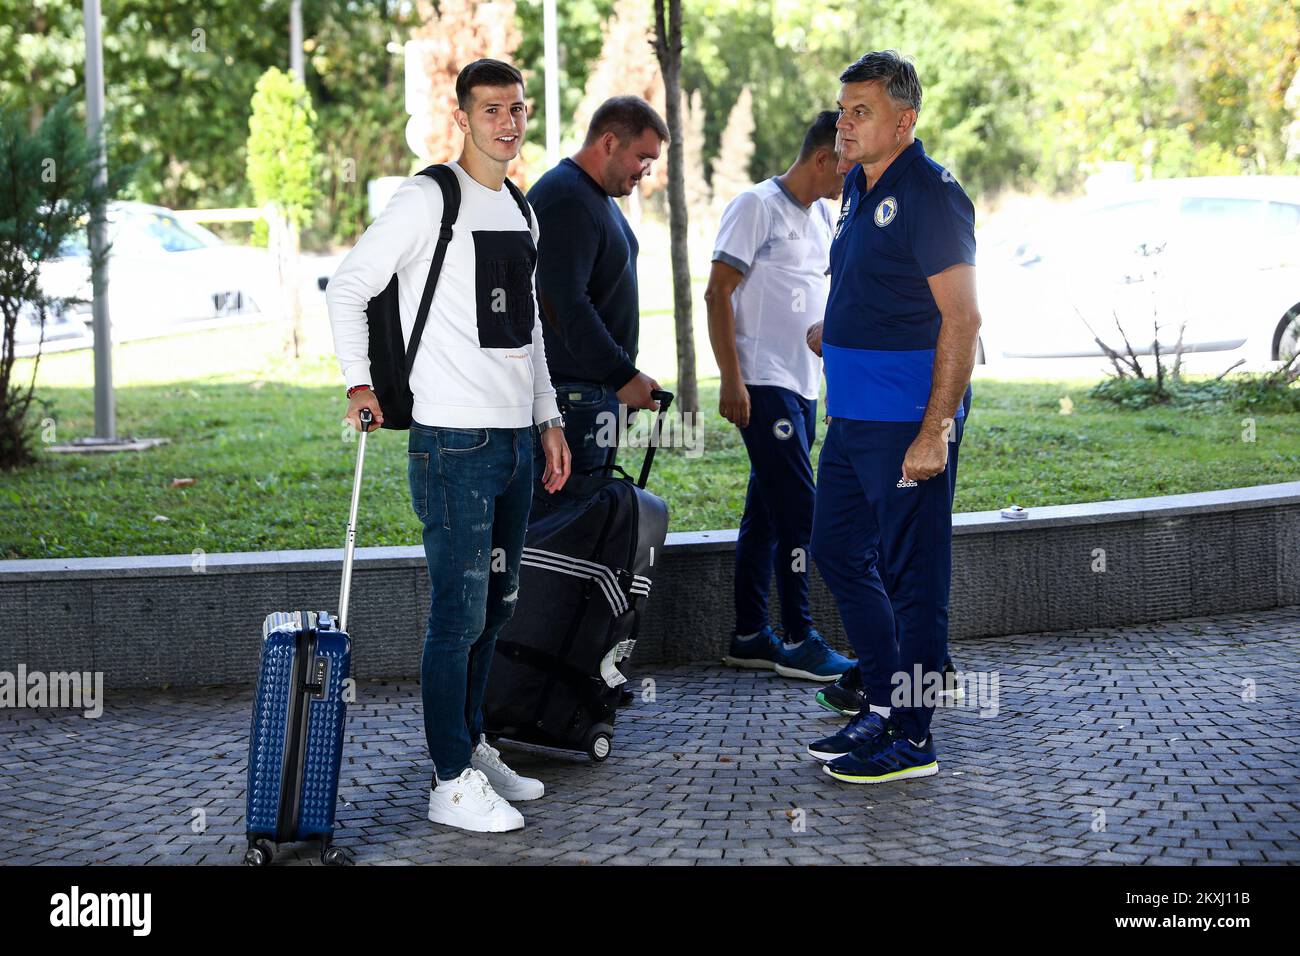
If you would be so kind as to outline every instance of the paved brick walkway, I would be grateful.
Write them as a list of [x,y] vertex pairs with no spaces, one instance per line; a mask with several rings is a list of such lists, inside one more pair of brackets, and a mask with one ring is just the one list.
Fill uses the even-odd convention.
[[[834,785],[802,748],[837,724],[813,703],[811,685],[709,665],[644,668],[635,676],[654,680],[654,695],[621,712],[614,755],[604,765],[505,745],[502,752],[519,769],[543,778],[549,792],[541,802],[521,805],[529,826],[515,835],[473,836],[433,825],[425,819],[428,772],[415,684],[366,684],[350,713],[337,841],[364,863],[860,863],[883,862],[968,863],[1112,862],[1157,864],[1300,862],[1300,607],[1277,611],[1129,628],[967,641],[954,649],[964,669],[1000,673],[997,715],[981,716],[974,706],[944,709],[935,722],[941,769],[938,777],[879,787]],[[0,711],[0,861],[7,863],[236,863],[241,859],[244,775],[250,690],[217,688],[188,692],[111,696],[97,721],[62,711]],[[286,849],[276,860],[316,863],[314,854]]]

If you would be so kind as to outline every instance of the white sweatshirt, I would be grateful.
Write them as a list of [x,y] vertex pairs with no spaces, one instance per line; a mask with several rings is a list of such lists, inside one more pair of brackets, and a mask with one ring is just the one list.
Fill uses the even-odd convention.
[[[529,254],[526,222],[507,187],[492,191],[451,162],[461,188],[461,204],[410,377],[414,422],[429,426],[517,428],[539,423],[560,414],[547,368],[534,288],[535,255]],[[347,386],[371,384],[366,303],[385,289],[395,273],[398,277],[399,311],[404,339],[408,344],[438,237],[443,205],[441,190],[432,178],[416,175],[404,182],[329,280],[326,298],[335,347]],[[539,236],[535,213],[531,233],[534,244]]]

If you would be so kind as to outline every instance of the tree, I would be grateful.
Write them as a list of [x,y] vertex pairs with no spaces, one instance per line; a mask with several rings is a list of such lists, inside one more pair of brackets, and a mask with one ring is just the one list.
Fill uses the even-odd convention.
[[[267,67],[287,67],[286,0],[114,0],[105,4],[104,49],[108,107],[125,120],[110,146],[109,169],[132,165],[138,170],[128,189],[128,197],[178,208],[252,205],[246,151],[250,101],[257,81]],[[415,17],[414,6],[385,0],[312,0],[303,7],[306,84],[317,110],[320,129],[330,131],[321,144],[323,201],[319,204],[313,227],[304,231],[304,244],[353,241],[367,225],[365,181],[377,176],[406,173],[413,160],[403,138],[403,58],[386,47],[406,40]],[[0,94],[26,110],[35,124],[48,104],[76,90],[84,51],[81,0],[0,0]]]
[[301,228],[311,217],[318,197],[317,178],[318,161],[313,132],[315,114],[305,87],[294,75],[272,67],[259,80],[252,99],[249,125],[247,173],[257,206],[269,211],[270,232],[277,263],[283,312],[289,323],[285,352],[299,358],[304,341],[298,273]]
[[[800,146],[805,130],[818,111],[835,107],[838,73],[857,55],[867,33],[858,23],[860,4],[848,4],[840,0],[820,0],[815,6],[765,0],[684,0],[683,33],[690,55],[682,64],[682,86],[701,92],[705,111],[706,156],[713,158],[715,179],[721,156],[729,169],[734,165],[720,143],[730,113],[744,89],[749,88],[755,124],[751,137],[753,150],[746,170],[737,170],[737,175],[747,175],[746,184],[785,171]],[[861,16],[864,23],[873,22],[879,8],[872,8],[871,17]],[[724,201],[715,182],[713,191],[719,202]]]
[[[412,39],[425,41],[421,53],[428,82],[427,93],[429,108],[423,120],[426,124],[426,157],[439,163],[453,158],[461,152],[463,137],[453,117],[456,108],[455,81],[461,69],[472,60],[486,57],[510,62],[520,39],[513,0],[484,3],[477,0],[441,0],[436,11],[429,0],[419,0],[418,9],[422,24],[412,31]],[[522,151],[508,167],[507,175],[522,189],[526,187],[525,163]]]
[[[605,39],[599,58],[588,76],[583,95],[575,111],[573,124],[574,146],[584,137],[591,118],[598,106],[611,96],[631,94],[641,96],[662,115],[665,110],[664,83],[659,63],[653,53],[650,13],[642,0],[617,0],[613,15],[605,26]],[[667,171],[663,163],[653,166],[650,175],[641,178],[639,195],[645,199],[667,184]]]
[[713,215],[716,220],[720,220],[722,212],[735,196],[754,183],[749,172],[749,165],[754,153],[753,133],[755,128],[750,88],[745,86],[728,115],[727,123],[722,133],[718,153],[712,165],[712,175]]
[[1293,118],[1287,125],[1285,134],[1286,160],[1300,160],[1300,69],[1297,69],[1285,96],[1284,103]]
[[692,299],[688,249],[688,228],[684,168],[685,155],[680,77],[682,56],[682,23],[681,0],[654,0],[655,26],[655,51],[663,77],[670,139],[668,154],[668,185],[671,255],[674,296],[674,314],[678,365],[677,398],[681,412],[689,414],[699,413],[699,406],[692,317]]
[[690,221],[698,235],[707,230],[708,221],[711,217],[711,190],[708,180],[708,165],[705,159],[705,148],[704,133],[705,115],[700,91],[696,90],[685,104],[683,130],[684,180],[686,204]]
[[[575,117],[592,69],[599,59],[605,40],[605,27],[614,10],[614,0],[565,0],[557,4],[558,63],[560,76],[559,86],[562,148],[576,136],[585,134],[586,122],[579,127]],[[517,66],[528,76],[541,76],[544,68],[543,18],[544,0],[517,0],[516,7],[522,38],[515,53]],[[543,109],[530,118],[530,138],[539,143],[545,143],[547,128],[554,118],[546,116]],[[642,55],[648,54],[648,39],[643,38]]]
[[1174,63],[1186,61],[1185,72],[1191,118],[1189,132],[1197,143],[1212,142],[1233,155],[1237,168],[1231,172],[1294,173],[1300,168],[1287,154],[1287,128],[1293,118],[1286,99],[1300,62],[1300,4],[1294,0],[1219,0],[1195,4],[1179,23],[1179,44]]
[[410,171],[415,160],[405,142],[404,59],[387,47],[405,41],[415,20],[415,10],[403,5],[391,5],[385,0],[354,0],[346,5],[330,3],[316,23],[314,7],[307,6],[304,47],[307,57],[307,78],[319,119],[319,129],[329,133],[320,139],[322,199],[312,228],[305,235],[304,244],[317,247],[333,243],[352,244],[365,229],[369,220],[367,181],[384,176],[403,175]]
[[51,102],[71,91],[78,81],[78,69],[84,58],[81,4],[68,0],[55,0],[39,3],[28,0],[0,0],[0,49],[5,53],[0,59],[0,92],[10,108],[26,113],[29,131],[35,131]]
[[[1300,64],[1300,2],[1292,0],[1081,0],[895,0],[870,7],[854,0],[682,0],[681,89],[699,93],[704,113],[704,159],[726,175],[734,165],[721,137],[743,90],[749,89],[754,122],[748,175],[758,180],[786,169],[816,111],[834,107],[838,72],[867,49],[897,48],[914,59],[926,90],[917,135],[977,199],[1003,187],[1036,186],[1051,192],[1076,189],[1098,162],[1130,161],[1143,176],[1300,172],[1300,151],[1286,146],[1297,108],[1286,100]],[[180,208],[251,204],[245,153],[249,105],[257,80],[269,66],[287,67],[286,0],[112,0],[106,3],[104,49],[108,107],[125,120],[110,147],[109,168],[137,164],[128,197]],[[529,78],[542,66],[541,0],[513,0],[488,7],[466,0],[311,0],[303,5],[306,83],[320,119],[323,200],[303,242],[350,242],[366,224],[366,180],[411,171],[404,135],[402,43],[416,24],[421,38],[446,38],[451,51],[435,82],[444,137],[428,151],[436,160],[453,156],[461,141],[450,119],[450,86],[460,66],[477,55],[512,57]],[[558,5],[565,145],[582,134],[594,105],[616,93],[637,92],[665,113],[662,72],[652,51],[653,9],[642,0],[566,0]],[[53,101],[76,90],[83,54],[81,3],[75,0],[0,0],[0,95],[24,112],[31,131]],[[667,184],[667,164],[657,162],[636,195],[646,197]],[[524,150],[530,162],[540,158],[545,116],[538,113]]]
[[0,103],[0,164],[6,185],[0,192],[0,316],[3,320],[3,339],[0,348],[0,468],[14,468],[34,461],[29,414],[40,357],[39,345],[31,381],[25,388],[12,382],[18,321],[36,320],[41,329],[42,341],[47,316],[63,311],[74,299],[49,297],[40,287],[40,271],[46,262],[58,256],[61,245],[84,229],[92,208],[107,201],[120,186],[124,173],[110,177],[108,187],[102,191],[93,183],[98,164],[96,145],[87,136],[68,99],[61,100],[43,112],[34,129],[29,129],[31,116],[27,107],[10,102]]

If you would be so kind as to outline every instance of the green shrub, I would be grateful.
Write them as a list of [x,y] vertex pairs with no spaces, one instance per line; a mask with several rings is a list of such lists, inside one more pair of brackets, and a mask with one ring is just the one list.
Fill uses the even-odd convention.
[[93,182],[98,163],[97,151],[67,98],[56,103],[33,130],[29,127],[29,113],[11,100],[0,103],[0,166],[4,171],[4,188],[0,190],[0,317],[3,321],[3,340],[0,344],[0,468],[9,469],[34,461],[33,425],[28,416],[34,398],[35,368],[32,380],[24,386],[12,382],[18,322],[34,315],[43,330],[47,317],[62,310],[74,300],[51,297],[41,290],[40,271],[47,261],[57,257],[64,242],[84,229],[94,204],[107,201],[130,171],[120,170],[103,190]]
[[1178,408],[1191,408],[1225,405],[1240,411],[1287,413],[1300,412],[1300,387],[1285,374],[1270,373],[1244,373],[1213,379],[1196,380],[1178,379],[1166,380],[1162,388],[1153,378],[1109,378],[1098,383],[1089,392],[1090,396],[1128,410],[1140,410],[1162,405]]

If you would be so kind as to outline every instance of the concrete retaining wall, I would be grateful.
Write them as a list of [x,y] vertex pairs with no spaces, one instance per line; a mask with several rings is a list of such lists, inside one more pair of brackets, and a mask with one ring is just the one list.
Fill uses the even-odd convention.
[[[1300,482],[1214,492],[1034,509],[1026,520],[1010,521],[993,512],[960,514],[954,518],[954,567],[950,631],[953,638],[1096,627],[1300,604]],[[0,671],[103,671],[106,687],[179,686],[251,681],[254,677],[262,619],[270,610],[336,608],[342,550],[207,554],[201,563],[187,555],[82,559],[0,561]],[[734,530],[670,534],[635,653],[634,664],[716,659],[723,653],[732,624]],[[354,637],[355,673],[362,678],[416,676],[430,597],[423,553],[419,547],[357,549],[349,630]],[[814,572],[812,595],[815,621],[824,634],[843,647],[843,630],[826,587]],[[1094,570],[1103,551],[1105,571]]]

